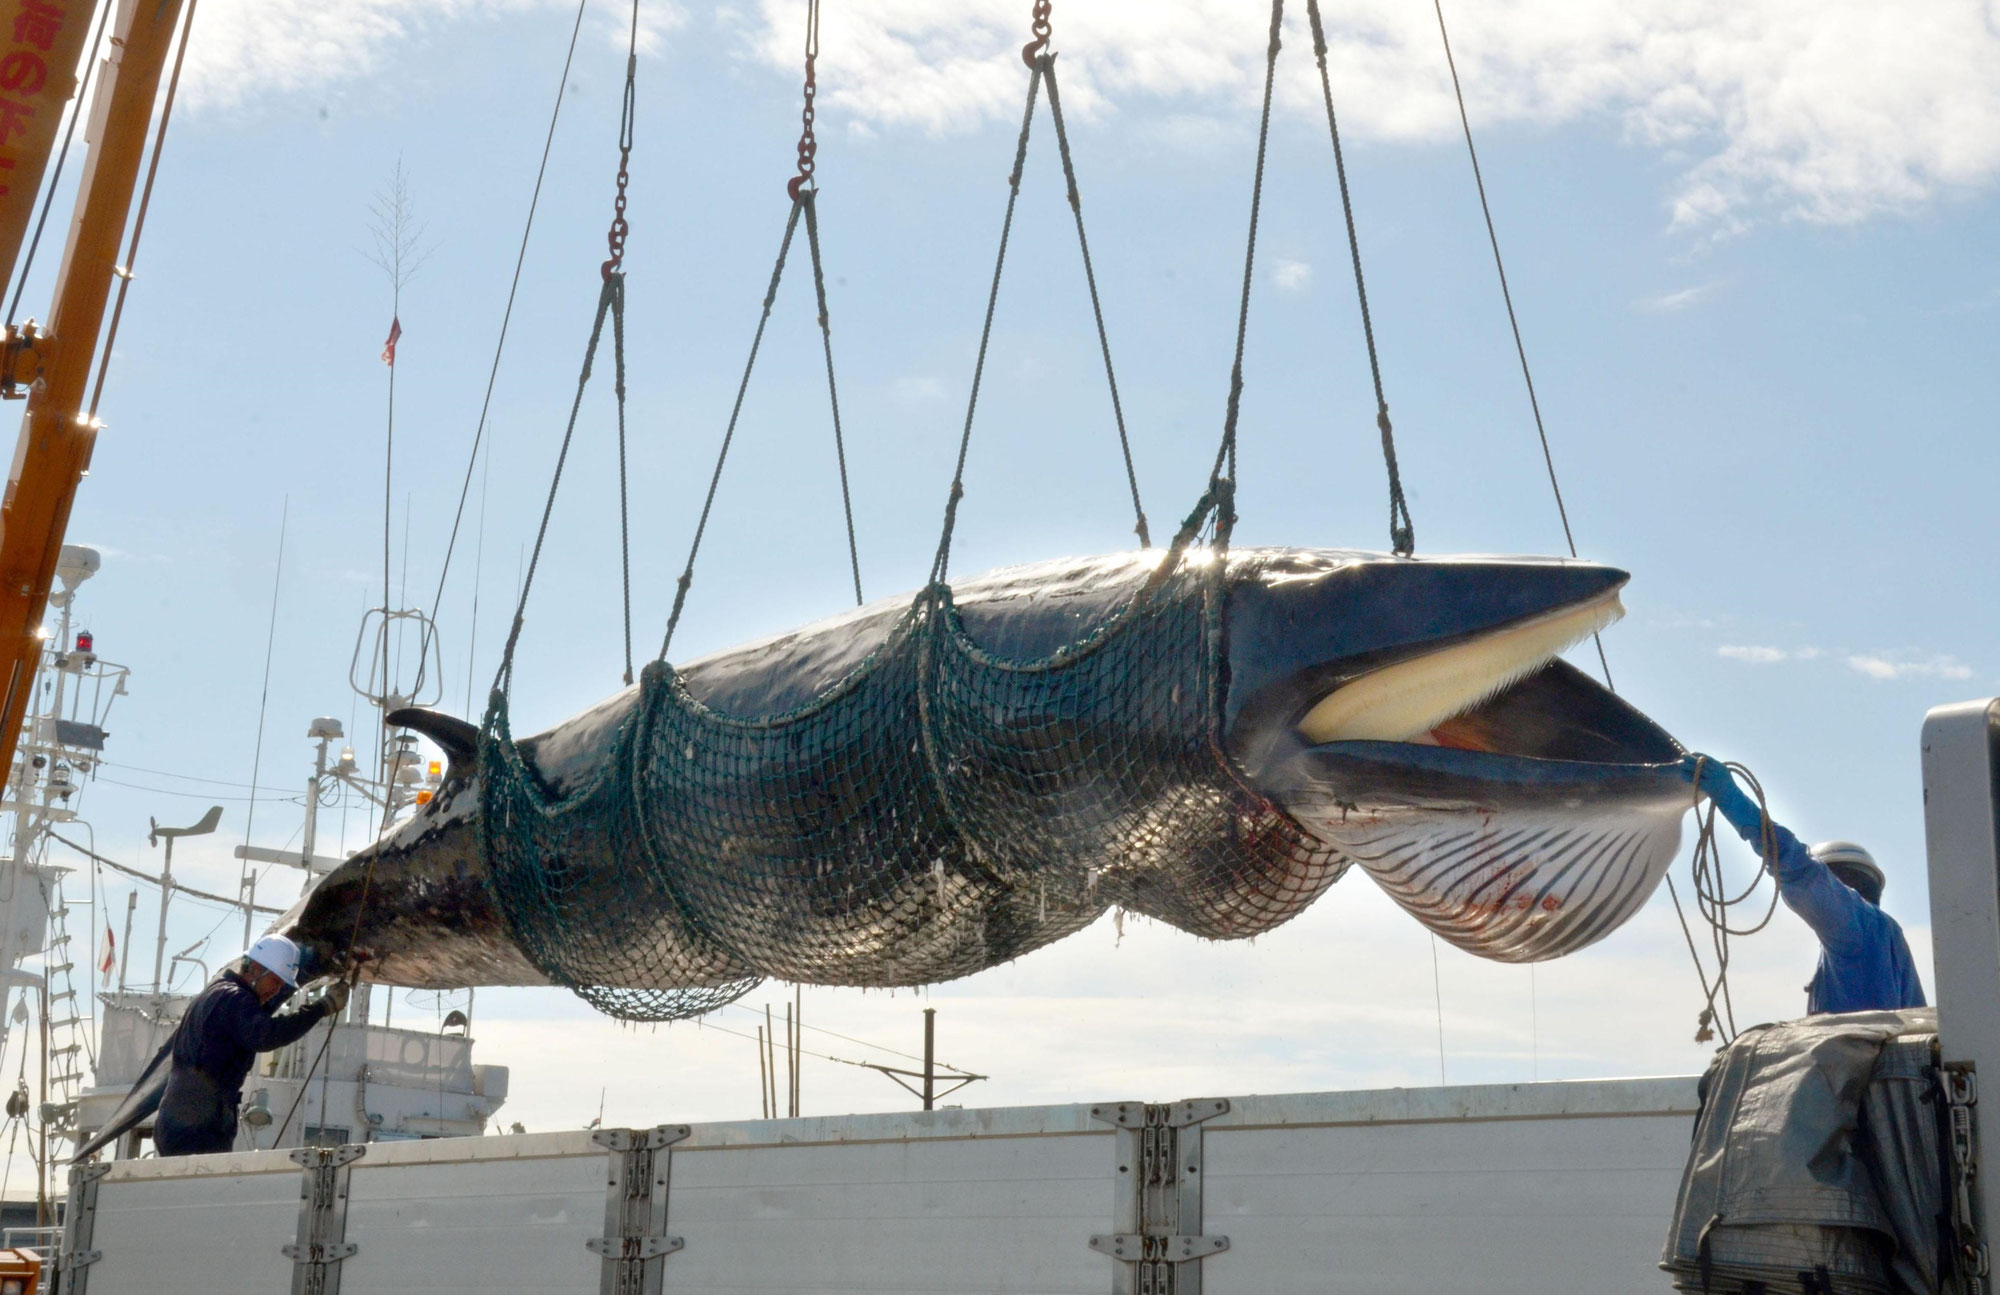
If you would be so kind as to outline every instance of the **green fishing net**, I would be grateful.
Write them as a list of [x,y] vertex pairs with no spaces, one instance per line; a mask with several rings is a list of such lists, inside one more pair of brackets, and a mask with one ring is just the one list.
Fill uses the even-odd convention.
[[1079,930],[1114,905],[1211,939],[1258,935],[1297,914],[1339,876],[1346,864],[1239,780],[1219,744],[1227,564],[1218,552],[1176,547],[1149,583],[1141,566],[1128,593],[1069,644],[1030,660],[994,655],[974,640],[943,584],[924,590],[879,646],[845,678],[804,705],[768,716],[727,715],[702,703],[670,665],[654,663],[595,781],[558,798],[512,743],[505,692],[495,691],[482,734],[483,847],[492,885],[515,941],[539,970],[607,1013],[633,1020],[693,1017],[743,994],[764,976],[815,984],[886,987],[935,983],[995,966]]

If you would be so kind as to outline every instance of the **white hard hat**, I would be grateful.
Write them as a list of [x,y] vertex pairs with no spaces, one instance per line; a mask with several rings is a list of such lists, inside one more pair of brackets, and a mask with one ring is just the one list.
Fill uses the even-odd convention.
[[1874,902],[1878,902],[1886,881],[1884,872],[1867,849],[1852,841],[1836,840],[1813,845],[1809,852],[1811,856],[1839,874],[1846,871],[1871,884],[1873,894],[1869,896],[1869,885],[1854,887]]
[[286,936],[273,934],[264,936],[256,941],[245,956],[249,959],[276,975],[288,985],[296,988],[301,955],[298,945]]

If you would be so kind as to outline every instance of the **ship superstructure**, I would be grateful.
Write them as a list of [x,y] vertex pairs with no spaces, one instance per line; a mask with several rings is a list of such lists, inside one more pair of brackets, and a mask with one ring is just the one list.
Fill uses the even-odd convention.
[[[34,680],[24,736],[0,806],[10,819],[6,854],[0,858],[0,978],[13,1010],[0,1012],[0,1059],[17,1062],[29,1051],[15,1103],[33,1116],[30,1132],[38,1161],[59,1160],[103,1126],[172,1034],[195,991],[233,962],[239,948],[279,910],[257,901],[257,867],[297,869],[307,891],[341,860],[316,852],[319,811],[338,792],[358,796],[389,820],[425,799],[436,773],[427,773],[414,743],[388,739],[379,780],[365,777],[338,719],[321,716],[307,726],[312,755],[295,850],[240,844],[233,851],[246,867],[235,897],[203,891],[174,874],[173,845],[183,837],[209,835],[221,820],[218,806],[187,827],[151,825],[151,840],[164,848],[158,873],[122,862],[101,850],[81,808],[84,793],[104,762],[113,703],[129,695],[130,667],[104,659],[76,607],[77,587],[100,569],[98,552],[65,545],[46,650]],[[262,1060],[245,1085],[239,1150],[480,1134],[507,1094],[507,1069],[472,1063],[471,998],[418,1028],[393,1023],[393,990],[356,994],[341,1020]],[[91,929],[71,912],[95,898],[76,888],[91,864],[136,884],[116,910],[98,916],[102,935],[93,947],[81,947],[71,932]],[[207,935],[180,949],[170,920],[177,897],[241,909],[241,926],[227,918]],[[146,1153],[150,1121],[118,1140],[117,1155]],[[134,957],[134,928],[154,927],[153,947]]]

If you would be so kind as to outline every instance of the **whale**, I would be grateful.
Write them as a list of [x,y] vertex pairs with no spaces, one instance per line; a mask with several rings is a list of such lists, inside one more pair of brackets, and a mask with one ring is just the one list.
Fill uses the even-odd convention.
[[1356,550],[1201,546],[1052,560],[1006,568],[872,604],[674,667],[662,663],[586,712],[516,741],[501,693],[482,723],[411,707],[386,717],[441,747],[448,763],[433,797],[329,873],[274,926],[301,943],[311,969],[417,988],[564,983],[613,1012],[650,993],[658,1015],[692,1014],[769,977],[816,984],[882,986],[935,983],[1026,955],[1120,908],[1208,939],[1249,939],[1289,922],[1356,866],[1437,936],[1484,958],[1517,963],[1559,958],[1607,937],[1646,903],[1676,853],[1691,794],[1676,768],[1684,749],[1651,718],[1562,658],[1620,617],[1627,572],[1590,561],[1521,556],[1400,556]]

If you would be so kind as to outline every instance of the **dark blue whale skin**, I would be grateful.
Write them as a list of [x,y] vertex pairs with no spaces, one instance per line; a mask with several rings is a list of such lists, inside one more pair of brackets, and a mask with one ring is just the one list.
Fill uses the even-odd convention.
[[[1113,848],[1085,886],[1053,877],[1036,900],[1023,900],[1019,874],[979,902],[1009,906],[1009,933],[968,960],[962,938],[946,953],[926,951],[928,935],[827,913],[823,929],[791,932],[813,959],[788,964],[780,950],[749,959],[680,914],[617,912],[621,875],[638,864],[629,826],[610,819],[572,832],[566,863],[571,875],[601,880],[607,938],[657,942],[673,955],[646,961],[674,968],[664,981],[622,988],[679,989],[767,973],[815,983],[922,983],[997,963],[1081,928],[1114,903],[1209,937],[1252,936],[1296,915],[1347,867],[1283,809],[1292,796],[1362,808],[1375,803],[1446,809],[1587,802],[1601,810],[1684,794],[1672,767],[1681,750],[1655,723],[1569,666],[1555,660],[1454,722],[1481,750],[1371,741],[1307,746],[1294,730],[1304,713],[1333,690],[1374,670],[1608,597],[1627,581],[1624,571],[1574,560],[1504,557],[1407,558],[1344,550],[1233,548],[1221,559],[1193,550],[1185,563],[1224,563],[1209,579],[1169,581],[1156,596],[1211,599],[1221,636],[1209,747],[1244,801],[1216,830],[1239,839],[1181,845],[1243,851],[1246,836],[1275,835],[1291,844],[1255,861],[1279,874],[1259,879],[1255,904],[1161,892],[1161,874],[1123,876]],[[464,720],[407,710],[390,719],[428,735],[448,752],[451,766],[433,801],[335,870],[277,925],[302,943],[316,970],[362,963],[364,976],[413,987],[548,983],[545,965],[524,953],[492,884],[480,831],[480,732]],[[1160,552],[1146,551],[1012,567],[954,584],[951,597],[967,640],[995,658],[1031,662],[1076,643],[1123,608],[1158,566]],[[744,719],[786,713],[840,683],[896,630],[912,606],[907,597],[871,605],[777,637],[696,660],[678,671],[689,695],[715,712]],[[637,686],[518,744],[527,767],[554,798],[591,783],[640,699]],[[953,872],[953,887],[980,885],[980,869]],[[1025,840],[1035,829],[1031,804],[1018,827]],[[854,968],[842,968],[840,950],[853,946]],[[810,885],[803,870],[785,884]]]

